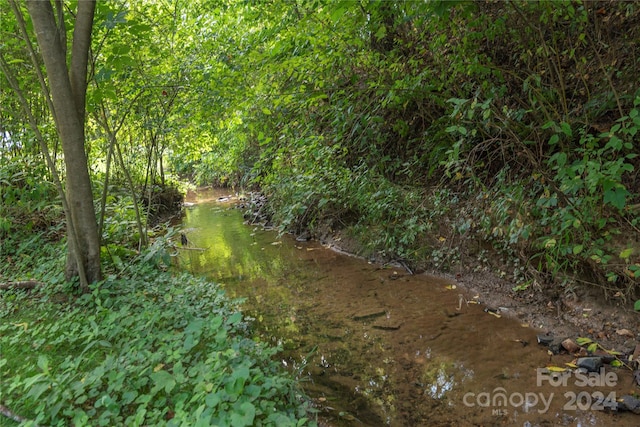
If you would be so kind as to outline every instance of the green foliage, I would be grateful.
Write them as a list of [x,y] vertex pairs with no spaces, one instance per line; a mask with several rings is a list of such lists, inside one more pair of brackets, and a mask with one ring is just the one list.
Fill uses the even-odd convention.
[[[635,108],[630,111],[629,116],[625,116],[617,120],[616,124],[607,132],[594,136],[583,129],[579,138],[579,145],[574,152],[575,160],[571,161],[566,152],[558,152],[552,155],[548,161],[550,168],[556,172],[554,179],[559,185],[559,189],[571,200],[577,200],[573,203],[576,211],[587,209],[592,210],[602,205],[611,207],[623,212],[630,194],[623,183],[624,175],[635,170],[632,161],[637,156],[632,142],[640,127],[639,110]],[[567,123],[563,123],[562,131],[565,136],[571,138],[573,133]],[[554,145],[559,138],[552,137],[550,144]],[[640,96],[635,102],[640,105]],[[600,228],[605,225],[601,222]]]
[[2,383],[1,398],[4,404],[40,424],[53,425],[247,425],[305,425],[305,408],[298,402],[295,383],[272,358],[277,350],[255,342],[247,334],[249,326],[237,311],[237,305],[227,300],[219,286],[185,274],[173,276],[138,264],[134,275],[120,279],[112,278],[92,287],[92,292],[70,303],[58,301],[67,299],[60,287],[46,288],[34,295],[16,291],[2,292],[0,306],[2,346]]
[[[637,85],[616,84],[611,78],[613,55],[602,57],[591,38],[603,18],[590,5],[562,2],[557,4],[522,2],[469,4],[407,2],[393,5],[373,2],[360,6],[344,3],[326,13],[305,3],[292,15],[287,7],[270,7],[269,18],[282,18],[247,40],[251,55],[235,59],[243,73],[251,72],[254,78],[244,94],[253,100],[230,109],[241,118],[245,150],[259,153],[255,180],[269,195],[274,220],[284,230],[298,230],[327,222],[334,226],[349,226],[371,250],[411,260],[424,260],[444,267],[457,259],[454,243],[472,237],[487,241],[511,260],[515,278],[522,283],[531,283],[536,270],[558,277],[594,270],[606,281],[631,289],[635,280],[633,259],[611,264],[632,242],[618,249],[613,240],[627,223],[637,230],[637,221],[628,209],[638,190],[630,187],[638,163],[633,145],[637,113],[632,101]],[[607,131],[594,131],[592,124],[607,116],[615,117]],[[633,67],[627,64],[615,78],[633,82]],[[605,11],[609,17],[635,16],[637,9]],[[636,47],[627,39],[615,41],[618,54]],[[440,236],[428,234],[438,228]],[[331,32],[342,36],[326,38]]]
[[[626,176],[634,170],[633,162],[637,155],[632,142],[640,127],[640,121],[633,119],[638,116],[637,108],[632,108],[628,116],[621,117],[607,132],[595,136],[582,130],[579,137],[579,144],[571,156],[561,150],[550,156],[548,162],[555,175],[550,185],[544,185],[535,206],[532,211],[539,224],[548,230],[537,242],[549,269],[554,272],[567,271],[567,267],[574,268],[581,263],[592,263],[605,266],[608,271],[606,279],[610,282],[634,282],[635,274],[614,260],[620,259],[628,264],[630,256],[611,245],[612,239],[622,233],[622,224],[618,223],[619,219],[627,217],[628,224],[636,228],[639,220],[627,210],[627,201],[631,194],[625,186]],[[570,126],[559,126],[562,137],[573,137]],[[550,144],[556,144],[559,138],[552,138]],[[636,98],[636,105],[640,104],[640,98]]]
[[[131,195],[124,192],[122,188],[112,186],[107,196],[106,201],[105,218],[102,233],[102,241],[103,245],[112,244],[120,245],[124,247],[135,247],[139,244],[140,236],[137,228],[135,212]],[[143,215],[142,221],[145,221],[147,215]]]
[[269,170],[275,171],[259,181],[264,190],[272,195],[272,201],[271,208],[282,231],[289,230],[300,230],[313,224],[326,213],[335,214],[340,208],[336,203],[345,190],[345,186],[350,178],[347,170],[337,164],[341,151],[339,146],[326,146],[321,139],[309,137],[298,141],[296,146],[274,150]]
[[38,231],[42,231],[56,223],[61,212],[61,208],[55,204],[56,193],[54,185],[50,180],[45,167],[40,159],[30,156],[20,157],[0,157],[0,237],[9,235],[19,229]]
[[[565,281],[573,277],[596,281],[601,286],[630,295],[637,284],[638,178],[637,136],[638,118],[638,2],[613,2],[605,7],[591,2],[467,2],[291,1],[253,2],[193,0],[165,6],[151,2],[99,4],[94,29],[95,66],[88,95],[88,153],[97,177],[104,180],[107,158],[112,155],[110,178],[120,186],[128,171],[136,187],[147,190],[177,174],[201,185],[260,186],[270,197],[270,214],[281,230],[317,229],[325,221],[330,228],[347,227],[366,243],[368,250],[444,268],[460,259],[454,245],[476,239],[484,260],[486,243],[506,256],[522,284],[545,276]],[[113,191],[105,224],[105,239],[114,264],[137,238],[127,197]],[[28,94],[38,91],[10,14],[0,19],[9,36],[4,53]],[[23,118],[8,106],[4,128],[19,144],[6,152],[30,153],[34,145]],[[10,233],[17,215],[0,212],[0,233]],[[2,105],[15,106],[15,97],[1,91]],[[44,135],[51,135],[52,124],[40,116]]]

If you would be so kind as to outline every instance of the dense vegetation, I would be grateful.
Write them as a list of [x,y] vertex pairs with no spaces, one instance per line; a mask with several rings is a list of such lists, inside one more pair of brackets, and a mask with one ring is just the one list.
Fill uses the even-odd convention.
[[253,165],[254,180],[270,195],[274,218],[285,229],[315,226],[328,220],[336,227],[348,227],[374,251],[382,251],[413,263],[449,267],[459,262],[460,246],[477,247],[470,255],[482,261],[488,250],[498,250],[510,261],[504,272],[524,286],[555,279],[568,290],[584,281],[627,296],[634,294],[638,283],[638,219],[639,205],[637,133],[640,125],[640,83],[637,76],[640,6],[637,2],[568,2],[452,2],[341,3],[327,10],[300,6],[291,13],[284,29],[262,44],[266,57],[254,78],[254,88],[263,88],[252,103],[254,110],[244,113],[242,135],[253,136],[244,159],[259,158]]
[[[462,262],[482,269],[498,253],[503,262],[492,265],[523,289],[545,282],[566,293],[587,283],[627,302],[637,299],[640,270],[640,198],[638,144],[640,125],[640,1],[440,1],[412,2],[307,0],[237,1],[99,1],[92,21],[85,98],[77,106],[84,125],[84,141],[99,243],[99,260],[107,278],[90,285],[81,278],[102,278],[101,268],[83,275],[82,232],[74,234],[71,186],[78,172],[69,161],[68,141],[51,112],[60,108],[58,92],[49,93],[42,40],[36,38],[28,2],[0,0],[0,79],[0,282],[33,279],[46,284],[26,296],[16,290],[2,291],[2,348],[3,385],[1,399],[51,425],[86,416],[107,424],[129,422],[141,415],[147,423],[207,412],[221,383],[243,396],[225,403],[239,418],[276,422],[255,399],[266,397],[268,377],[282,397],[291,387],[268,362],[270,350],[248,342],[243,323],[231,315],[204,313],[202,306],[191,306],[167,283],[185,280],[184,292],[203,292],[199,280],[152,272],[146,267],[156,259],[167,228],[153,228],[180,203],[180,181],[239,189],[258,188],[268,195],[270,217],[284,231],[324,233],[341,228],[359,240],[366,254],[382,254],[420,267],[454,268]],[[52,3],[61,45],[79,39],[73,31],[81,17],[76,0]],[[158,335],[136,345],[113,317],[122,307],[130,307],[141,325],[157,325]],[[96,380],[97,372],[108,372],[121,357],[141,381],[135,384],[114,377],[111,387]],[[200,350],[214,350],[231,370],[214,380],[196,367],[211,363]],[[39,355],[29,367],[10,359],[26,352],[24,345],[35,347]],[[145,403],[153,396],[172,401],[171,415]],[[213,288],[202,296],[202,303],[229,308]],[[234,337],[229,351],[220,348],[213,326]],[[71,354],[84,353],[88,362],[80,372],[60,348]],[[164,357],[144,362],[133,359],[133,352],[156,351]],[[277,416],[295,418],[295,399],[288,399]],[[187,398],[182,390],[193,381],[206,391]],[[174,312],[157,311],[156,303],[179,301]],[[191,363],[194,375],[182,376],[175,362]],[[177,312],[190,313],[185,324],[169,317]],[[236,390],[234,384],[250,379],[252,389]],[[77,401],[81,389],[88,392],[88,401]],[[17,398],[26,388],[34,389],[19,402]],[[155,342],[168,333],[175,341]],[[44,335],[49,343],[33,338],[35,333]],[[131,302],[126,295],[145,295]],[[17,374],[5,378],[8,367]],[[77,299],[78,286],[86,294]]]
[[[68,299],[69,291],[62,283],[54,285],[56,275],[47,275],[47,286],[36,294],[6,290],[0,305],[0,317],[6,320],[0,324],[2,343],[0,400],[14,414],[28,415],[29,425],[52,425],[138,426],[142,425],[201,426],[308,425],[308,409],[290,373],[285,373],[274,355],[277,349],[253,341],[236,303],[228,300],[219,286],[186,274],[173,276],[159,271],[153,264],[142,259],[131,265],[137,272],[121,274],[122,278],[111,277],[92,286],[91,292],[79,298]],[[29,244],[43,256],[56,251],[49,243],[38,247],[33,238]],[[47,262],[46,267],[62,272],[60,262]],[[144,258],[153,259],[151,250]]]
[[640,83],[637,76],[640,8],[638,2],[373,2],[289,3],[281,9],[263,8],[264,28],[234,38],[217,65],[241,87],[240,98],[215,91],[219,105],[226,106],[214,146],[193,164],[198,179],[242,184],[247,177],[269,195],[272,215],[283,230],[347,228],[373,252],[381,252],[414,264],[450,268],[460,261],[461,246],[473,249],[469,255],[481,261],[496,250],[506,257],[503,272],[524,288],[532,284],[557,281],[567,293],[583,283],[598,285],[613,295],[634,296],[638,282],[638,219],[639,205],[637,132],[640,126]]

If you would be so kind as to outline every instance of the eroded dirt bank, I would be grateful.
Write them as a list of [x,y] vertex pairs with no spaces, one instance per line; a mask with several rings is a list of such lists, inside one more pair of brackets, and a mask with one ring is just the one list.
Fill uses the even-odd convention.
[[[607,300],[604,292],[600,289],[586,285],[575,286],[569,290],[548,284],[544,285],[536,284],[525,290],[514,290],[516,284],[502,278],[480,262],[474,263],[472,257],[466,256],[467,261],[455,266],[452,272],[426,270],[428,274],[450,280],[470,295],[476,296],[488,306],[502,309],[502,314],[542,331],[560,337],[589,337],[609,349],[624,352],[632,352],[640,339],[640,313],[633,310],[633,302],[616,297]],[[323,234],[320,239],[334,249],[345,253],[358,255],[361,251],[360,243],[341,232]],[[464,253],[466,248],[462,247],[457,249]],[[419,266],[418,271],[424,272]]]

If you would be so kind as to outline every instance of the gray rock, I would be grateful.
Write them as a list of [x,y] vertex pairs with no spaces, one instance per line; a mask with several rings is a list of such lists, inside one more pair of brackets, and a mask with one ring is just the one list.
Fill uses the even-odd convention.
[[636,414],[640,414],[640,400],[632,396],[628,395],[625,395],[618,399],[618,409],[622,411],[630,411]]
[[357,313],[353,316],[353,320],[359,321],[362,320],[367,320],[372,319],[386,315],[386,311],[385,309],[377,308],[373,308],[375,309],[371,309],[360,311],[362,312]]
[[578,359],[576,364],[580,368],[586,369],[589,372],[596,372],[603,366],[603,362],[602,357],[583,357]]
[[554,339],[553,335],[547,334],[543,334],[545,335],[537,335],[537,340],[538,344],[548,346],[552,343]]

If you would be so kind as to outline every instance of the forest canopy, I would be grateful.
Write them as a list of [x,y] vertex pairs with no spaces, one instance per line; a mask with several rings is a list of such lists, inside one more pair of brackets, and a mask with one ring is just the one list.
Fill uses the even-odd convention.
[[[558,280],[563,284],[576,278],[631,297],[637,284],[639,192],[637,134],[640,124],[640,87],[638,76],[640,3],[633,1],[433,1],[415,2],[298,0],[294,1],[113,1],[97,1],[88,54],[84,143],[102,243],[129,241],[147,244],[148,212],[129,211],[139,225],[126,233],[114,226],[107,234],[115,200],[128,200],[152,207],[155,188],[186,180],[196,185],[228,186],[238,190],[258,187],[269,196],[269,213],[282,232],[344,228],[361,240],[365,252],[386,254],[416,264],[447,268],[459,261],[453,248],[474,239],[507,257],[512,278],[526,287],[536,281]],[[14,172],[31,169],[37,180],[51,181],[51,166],[44,168],[42,140],[67,187],[75,171],[63,166],[64,155],[42,79],[44,68],[25,1],[2,0],[1,160],[4,179],[1,183],[5,207],[0,213],[0,233],[10,233],[14,223]],[[78,2],[55,2],[56,22],[64,45],[75,38]],[[21,103],[10,81],[15,81],[28,105]]]

